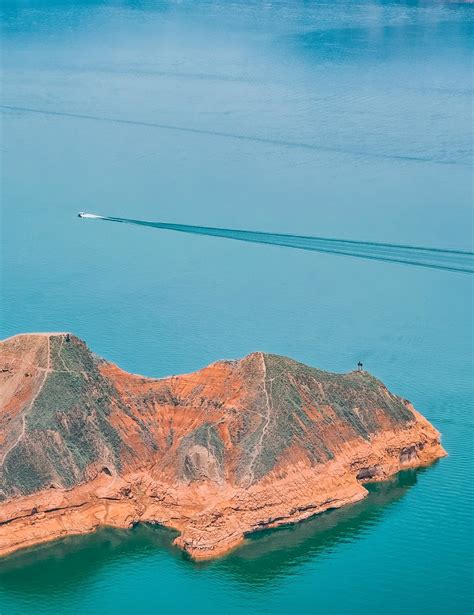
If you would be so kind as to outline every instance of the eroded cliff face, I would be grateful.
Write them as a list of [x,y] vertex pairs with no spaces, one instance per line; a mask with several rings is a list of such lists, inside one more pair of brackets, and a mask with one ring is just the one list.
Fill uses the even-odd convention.
[[330,374],[283,357],[255,352],[239,361],[220,361],[196,373],[156,380],[130,374],[93,355],[79,338],[65,334],[18,335],[0,344],[0,556],[24,547],[65,536],[89,532],[102,525],[128,527],[138,522],[155,522],[181,531],[176,543],[195,558],[214,558],[239,544],[249,532],[296,521],[359,500],[368,494],[362,483],[371,480],[382,480],[402,469],[427,464],[445,455],[436,430],[406,401],[390,393],[382,383],[366,372]]

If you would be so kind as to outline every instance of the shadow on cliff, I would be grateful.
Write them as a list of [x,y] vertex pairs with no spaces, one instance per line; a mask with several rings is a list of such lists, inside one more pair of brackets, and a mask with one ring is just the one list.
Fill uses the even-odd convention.
[[62,592],[80,592],[84,584],[98,575],[103,568],[116,564],[129,565],[144,559],[155,560],[151,565],[166,566],[170,559],[180,567],[194,570],[205,575],[216,573],[229,575],[236,581],[250,587],[263,585],[310,560],[328,555],[340,544],[350,542],[363,534],[383,519],[392,504],[401,498],[417,481],[418,474],[426,469],[403,471],[389,482],[367,485],[371,495],[361,502],[319,515],[298,524],[277,529],[262,531],[249,536],[245,544],[227,556],[213,562],[195,563],[171,544],[177,533],[157,526],[140,525],[130,530],[119,530],[105,528],[91,535],[73,537],[36,547],[8,557],[2,562],[0,570],[0,592],[19,594],[31,598],[53,594],[59,585]]

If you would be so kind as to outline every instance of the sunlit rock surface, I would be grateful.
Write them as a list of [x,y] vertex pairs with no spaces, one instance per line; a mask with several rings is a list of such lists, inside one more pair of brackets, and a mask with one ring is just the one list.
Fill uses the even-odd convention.
[[404,468],[425,465],[444,455],[437,430],[406,401],[394,395],[378,380],[366,372],[327,373],[281,356],[254,353],[238,361],[220,361],[192,374],[155,379],[129,374],[92,354],[81,340],[69,334],[35,334],[14,336],[0,344],[0,555],[67,535],[87,533],[102,525],[128,527],[140,521],[158,523],[181,532],[175,542],[197,560],[218,556],[241,543],[249,532],[301,520],[314,514],[359,500],[368,495],[363,482],[384,479]]

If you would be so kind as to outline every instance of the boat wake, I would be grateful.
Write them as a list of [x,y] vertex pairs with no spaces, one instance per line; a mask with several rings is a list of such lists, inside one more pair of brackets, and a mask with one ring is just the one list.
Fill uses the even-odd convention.
[[418,246],[349,240],[311,236],[286,234],[199,226],[147,221],[82,213],[81,217],[94,218],[112,222],[150,227],[165,230],[224,238],[233,240],[292,248],[344,256],[395,263],[468,274],[474,274],[474,253],[468,251],[449,249],[422,247]]

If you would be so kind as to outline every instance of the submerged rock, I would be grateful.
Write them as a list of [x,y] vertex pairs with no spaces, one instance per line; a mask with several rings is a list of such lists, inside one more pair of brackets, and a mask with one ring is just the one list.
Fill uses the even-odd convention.
[[363,482],[384,480],[400,470],[425,465],[444,455],[439,432],[406,401],[389,392],[381,382],[363,370],[344,374],[327,373],[281,356],[254,353],[238,361],[220,361],[192,374],[156,379],[129,374],[92,354],[82,341],[69,334],[16,335],[0,344],[0,556],[28,546],[65,536],[90,532],[102,525],[128,527],[138,522],[155,522],[181,532],[175,542],[197,560],[219,556],[243,541],[246,534],[256,530],[296,522],[323,511],[360,500],[367,495]]

